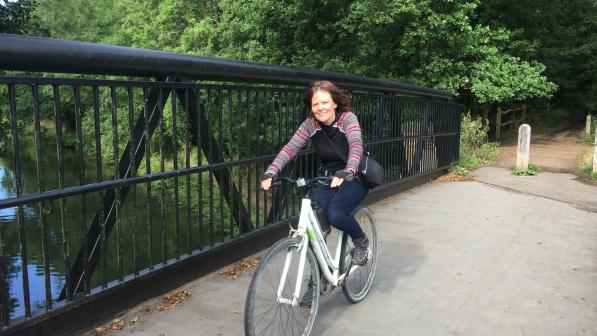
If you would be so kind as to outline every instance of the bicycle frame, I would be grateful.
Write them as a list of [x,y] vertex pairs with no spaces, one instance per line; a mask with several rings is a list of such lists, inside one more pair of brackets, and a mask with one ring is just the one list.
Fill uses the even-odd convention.
[[[314,252],[321,271],[328,282],[335,287],[340,285],[349,272],[339,275],[339,269],[341,248],[344,232],[338,235],[335,257],[331,257],[330,252],[325,242],[319,222],[315,213],[311,206],[311,199],[307,197],[302,199],[301,209],[297,228],[291,237],[301,239],[298,249],[300,253],[298,269],[298,274],[303,274],[307,250],[310,245]],[[298,305],[299,295],[301,287],[301,277],[297,275],[297,279],[292,299],[284,298],[282,296],[283,289],[292,258],[292,254],[289,250],[286,257],[281,277],[277,292],[277,298],[278,302],[294,305]],[[352,266],[350,270],[351,271],[359,266]]]

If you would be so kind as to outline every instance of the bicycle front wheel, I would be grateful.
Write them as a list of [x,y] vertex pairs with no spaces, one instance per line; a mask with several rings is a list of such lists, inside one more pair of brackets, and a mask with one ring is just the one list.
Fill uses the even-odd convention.
[[[314,253],[308,248],[302,275],[298,272],[300,256],[298,249],[301,240],[294,238],[286,238],[275,243],[264,257],[253,275],[249,288],[245,305],[245,316],[244,323],[246,336],[275,335],[309,335],[313,326],[317,312],[320,289],[319,274],[319,268]],[[304,307],[299,304],[310,286],[312,286],[312,301],[310,307]],[[297,282],[299,278],[301,287],[298,299],[292,302]],[[283,289],[280,296],[277,295],[279,288]],[[286,275],[282,282],[284,272]]]
[[[345,295],[348,300],[353,303],[357,303],[363,300],[370,290],[374,277],[376,269],[378,240],[377,239],[377,230],[375,218],[370,210],[366,208],[360,208],[355,214],[355,218],[368,238],[369,242],[369,254],[367,264],[356,268],[345,278],[342,284],[342,288]],[[355,249],[351,239],[348,239],[348,235],[344,233],[342,241],[341,254],[343,257],[340,261],[340,268],[343,272],[347,272],[350,264],[351,266],[352,251]]]

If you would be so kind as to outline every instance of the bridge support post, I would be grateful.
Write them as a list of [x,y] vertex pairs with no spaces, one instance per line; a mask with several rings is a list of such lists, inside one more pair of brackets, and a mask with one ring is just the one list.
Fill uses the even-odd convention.
[[[86,243],[81,246],[75,262],[69,272],[69,277],[57,300],[71,299],[80,289],[80,285],[91,278],[100,256],[100,251],[103,247],[102,236],[100,232],[102,224],[105,228],[104,237],[109,237],[116,221],[115,209],[118,202],[123,203],[129,192],[130,186],[109,190],[103,194],[102,201],[103,210],[96,214],[85,236]],[[152,89],[148,97],[149,117],[148,134],[149,138],[145,139],[145,115],[140,115],[133,128],[131,137],[122,153],[118,166],[119,178],[128,178],[138,167],[138,163],[143,160],[145,144],[150,139],[157,126],[166,101],[171,92],[169,89]],[[171,81],[170,77],[166,78],[166,82]]]
[[[207,158],[211,158],[210,164],[221,163],[225,161],[224,157],[223,144],[220,144],[214,136],[209,121],[206,117],[205,108],[198,103],[198,98],[196,93],[192,91],[178,89],[176,92],[180,103],[184,108],[188,116],[191,129],[194,131],[201,143],[201,147]],[[230,182],[233,180],[231,169],[223,168],[214,175],[229,207],[233,217],[239,226],[240,233],[248,233],[251,229],[251,220],[247,210],[243,204],[241,194],[235,184]]]

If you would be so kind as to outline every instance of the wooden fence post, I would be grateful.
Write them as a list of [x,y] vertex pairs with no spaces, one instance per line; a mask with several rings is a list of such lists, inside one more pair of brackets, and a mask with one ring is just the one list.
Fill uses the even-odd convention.
[[497,108],[496,119],[496,133],[495,131],[496,136],[496,140],[499,140],[500,136],[501,122],[501,107],[499,107]]
[[586,123],[585,132],[587,136],[590,136],[591,130],[591,116],[589,113],[586,118]]
[[524,124],[519,127],[518,141],[517,154],[517,160],[516,169],[528,169],[529,162],[530,146],[531,127],[527,124]]
[[526,117],[527,106],[528,105],[524,104],[522,106],[522,113],[521,117],[520,122],[524,122]]

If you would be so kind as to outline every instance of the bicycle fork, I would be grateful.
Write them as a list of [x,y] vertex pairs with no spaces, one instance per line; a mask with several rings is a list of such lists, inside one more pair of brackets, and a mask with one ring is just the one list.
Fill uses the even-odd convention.
[[296,281],[295,288],[292,299],[282,297],[282,293],[284,289],[284,286],[293,257],[293,248],[289,249],[286,255],[284,266],[281,277],[277,292],[277,302],[294,306],[298,305],[298,299],[300,292],[302,280],[302,276],[304,269],[307,251],[308,249],[308,239],[306,239],[306,236],[303,236],[298,248],[299,254],[300,252],[297,277]]

